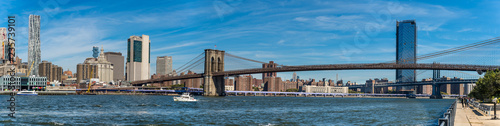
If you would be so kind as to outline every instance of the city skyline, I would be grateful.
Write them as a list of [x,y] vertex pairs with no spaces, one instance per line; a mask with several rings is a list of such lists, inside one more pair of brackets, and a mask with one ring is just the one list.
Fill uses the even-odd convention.
[[[11,1],[2,1],[11,3],[0,3],[2,5],[17,5],[16,8],[10,8],[0,15],[5,17],[10,13],[19,14],[17,22],[19,26],[16,49],[20,58],[27,58],[27,36],[22,28],[27,25],[26,15],[39,13],[42,17],[40,36],[42,53],[42,60],[50,61],[72,71],[76,71],[76,64],[92,56],[91,50],[92,46],[103,45],[108,51],[126,53],[126,40],[128,36],[145,34],[151,36],[151,57],[166,55],[173,56],[173,69],[182,65],[207,48],[217,48],[239,56],[247,57],[265,62],[273,61],[279,64],[294,65],[318,64],[353,63],[369,63],[390,61],[395,59],[395,20],[415,19],[418,23],[418,46],[417,54],[423,54],[495,37],[497,30],[498,23],[485,16],[499,11],[488,2],[470,3],[405,2],[396,6],[386,1],[369,2],[370,6],[363,6],[365,1],[353,2],[341,2],[319,1],[314,3],[300,2],[270,2],[264,1],[250,2],[246,1],[236,2],[221,2],[229,8],[217,8],[214,1],[160,4],[153,2],[139,6],[138,9],[123,12],[123,8],[112,6],[108,9],[101,9],[111,3],[76,2],[72,1],[64,4],[60,3],[57,7],[44,7],[40,5]],[[317,80],[324,78],[334,79],[337,72],[342,79],[361,83],[370,78],[387,78],[394,80],[394,70],[383,70],[369,71],[358,70],[354,71],[323,71],[301,72],[296,73],[303,79],[313,78]],[[366,33],[371,33],[364,30],[368,24],[377,32],[372,32],[369,44],[355,45],[356,36]],[[390,12],[390,20],[385,20],[381,17],[372,16],[386,11]],[[292,72],[277,73],[283,80],[292,78]],[[156,59],[154,57],[151,61],[150,75],[155,73]],[[412,12],[400,11],[395,11],[399,7],[411,8]],[[307,4],[307,7],[295,7],[301,4]],[[114,1],[121,5],[131,4]],[[127,24],[137,25],[142,27],[132,27]],[[351,7],[348,12],[341,9]],[[379,18],[386,21],[382,23],[378,22]],[[156,15],[173,15],[164,17]],[[122,15],[131,12],[130,16]],[[467,24],[475,21],[474,25]],[[455,27],[457,24],[464,27]],[[369,74],[378,72],[382,74]],[[4,21],[1,26],[6,26]],[[468,20],[456,20],[466,18]]]

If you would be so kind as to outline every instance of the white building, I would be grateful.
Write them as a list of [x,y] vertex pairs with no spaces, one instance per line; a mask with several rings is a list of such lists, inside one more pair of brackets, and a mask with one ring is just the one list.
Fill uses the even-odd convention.
[[305,92],[310,93],[348,93],[348,87],[340,87],[324,86],[313,86],[308,85],[304,86],[305,88]]
[[234,86],[231,86],[225,85],[225,91],[234,91]]
[[[13,88],[18,91],[21,91],[21,89],[32,90],[44,90],[47,84],[47,78],[45,77],[37,77],[33,76],[25,77],[14,76],[14,83],[10,85],[15,87]],[[0,77],[0,87],[2,91],[11,90],[7,87],[9,86],[9,82],[11,82],[11,76],[7,75]]]
[[101,51],[99,56],[96,61],[94,58],[87,58],[89,59],[85,61],[86,64],[97,65],[98,70],[97,71],[98,74],[97,75],[100,81],[101,80],[103,82],[112,82],[113,80],[113,67],[111,63],[106,60],[106,57],[105,57],[103,48],[101,48]]
[[146,80],[150,78],[150,43],[149,36],[147,35],[143,35],[141,36],[131,36],[128,40],[127,47],[127,51],[126,72],[126,81]]

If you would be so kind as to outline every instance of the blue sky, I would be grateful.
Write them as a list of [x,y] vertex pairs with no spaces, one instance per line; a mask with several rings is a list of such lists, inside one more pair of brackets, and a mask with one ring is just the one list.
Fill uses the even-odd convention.
[[[232,54],[261,61],[274,61],[280,64],[293,65],[352,63],[375,63],[395,60],[395,20],[415,19],[418,27],[418,54],[424,54],[496,37],[500,34],[499,9],[500,2],[496,1],[343,1],[330,1],[306,0],[302,1],[286,0],[259,0],[245,1],[241,0],[157,1],[142,0],[138,1],[124,0],[106,1],[90,0],[86,1],[68,0],[42,0],[29,2],[17,0],[1,0],[0,5],[0,18],[9,15],[17,15],[16,47],[17,55],[27,62],[28,14],[41,15],[41,38],[42,60],[47,60],[74,72],[77,64],[92,56],[92,46],[103,46],[105,51],[121,52],[126,58],[126,40],[133,35],[149,35],[151,42],[151,72],[155,73],[156,56],[172,55],[174,69],[179,67],[208,48],[216,48]],[[367,79],[386,77],[393,81],[395,70],[353,70],[351,71],[326,71],[298,72],[301,78],[335,78],[335,74],[344,79],[360,83]],[[286,72],[277,75],[290,80],[292,73]],[[7,27],[6,18],[1,18],[0,27]],[[258,67],[259,63],[252,66]]]

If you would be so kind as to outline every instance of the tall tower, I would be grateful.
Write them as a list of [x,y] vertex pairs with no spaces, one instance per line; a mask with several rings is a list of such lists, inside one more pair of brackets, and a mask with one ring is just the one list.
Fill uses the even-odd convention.
[[40,16],[38,15],[30,15],[29,18],[29,40],[28,47],[29,45],[28,52],[28,66],[33,66],[30,72],[30,75],[34,75],[38,76],[39,72],[39,64],[41,61],[40,39]]
[[113,66],[113,80],[116,81],[120,81],[118,80],[124,81],[124,56],[122,56],[122,53],[118,52],[104,52],[104,54],[106,58],[107,61],[111,62],[111,63]]
[[172,57],[170,56],[158,56],[156,62],[157,62],[156,65],[156,74],[159,75],[164,75],[171,74],[172,72]]
[[295,82],[297,81],[297,75],[295,71],[293,74],[292,81]]
[[128,50],[127,51],[126,72],[126,81],[146,80],[150,78],[150,40],[148,35],[143,35],[141,36],[131,36],[128,40],[127,46]]
[[[401,21],[396,21],[397,26],[396,33],[396,63],[399,64],[416,64],[416,59],[417,37],[417,28],[415,20],[405,20]],[[396,81],[399,82],[414,82],[416,79],[416,74],[414,69],[397,69],[396,72]],[[412,86],[404,86],[398,88],[398,91],[407,91],[414,90]]]
[[98,58],[100,53],[99,51],[99,47],[95,46],[93,46],[93,51],[92,49],[93,55],[91,55],[95,58]]
[[8,54],[7,50],[5,50],[5,46],[6,48],[8,44],[7,43],[7,29],[5,28],[0,28],[0,41],[2,44],[1,48],[0,46],[1,53],[0,51],[1,56],[0,54],[0,59],[7,59],[4,57],[9,57],[7,56]]

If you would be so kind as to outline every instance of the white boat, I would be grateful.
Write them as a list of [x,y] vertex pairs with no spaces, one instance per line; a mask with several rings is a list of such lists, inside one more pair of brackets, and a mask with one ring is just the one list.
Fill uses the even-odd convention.
[[194,99],[194,97],[188,93],[183,93],[182,95],[177,97],[173,97],[174,101],[196,101],[198,100]]
[[39,95],[34,91],[21,91],[16,94],[18,95]]

